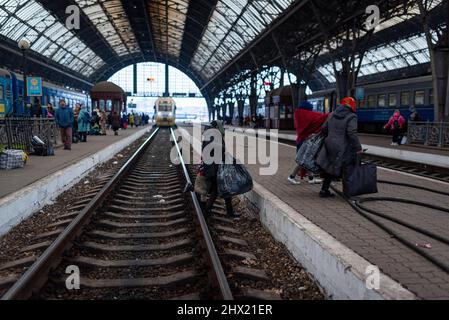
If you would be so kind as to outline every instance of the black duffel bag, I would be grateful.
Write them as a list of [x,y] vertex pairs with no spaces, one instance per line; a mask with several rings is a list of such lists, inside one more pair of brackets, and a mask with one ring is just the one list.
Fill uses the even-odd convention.
[[368,194],[378,193],[377,182],[377,166],[370,164],[361,164],[353,167],[348,173],[343,175],[343,190],[344,194],[348,197],[352,197],[357,196]]
[[243,165],[239,164],[219,164],[218,167],[217,177],[218,191],[219,196],[223,198],[227,198],[243,194],[248,192],[253,189],[253,181],[251,176],[247,169]]

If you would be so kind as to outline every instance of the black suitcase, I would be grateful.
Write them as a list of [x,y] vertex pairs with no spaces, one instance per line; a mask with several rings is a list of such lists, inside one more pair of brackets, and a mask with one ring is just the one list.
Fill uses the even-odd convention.
[[352,197],[357,196],[368,194],[378,193],[377,182],[377,166],[370,164],[363,164],[356,166],[349,172],[343,176],[343,190],[344,194],[348,197]]

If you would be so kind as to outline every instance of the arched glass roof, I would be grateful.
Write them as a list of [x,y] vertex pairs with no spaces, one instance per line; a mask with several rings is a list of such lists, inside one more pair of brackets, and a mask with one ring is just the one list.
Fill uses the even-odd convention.
[[104,61],[99,57],[87,46],[52,15],[41,5],[35,1],[21,0],[0,0],[0,34],[14,41],[18,41],[25,37],[31,44],[31,49],[44,56],[73,70],[75,70],[87,76],[93,74],[96,70],[104,65]]
[[79,6],[117,54],[121,56],[138,52],[139,48],[127,17],[124,14],[124,9],[120,0],[75,0],[76,4]]
[[[251,53],[262,59],[255,64],[274,63],[278,51],[256,41],[259,36],[269,34],[265,32],[285,25],[286,30],[291,30],[291,39],[284,39],[283,46],[290,41],[291,49],[312,39],[312,45],[317,46],[323,41],[316,19],[311,13],[312,1],[306,0],[113,0],[0,0],[0,38],[4,37],[10,40],[9,46],[23,38],[31,42],[31,50],[43,56],[43,61],[52,61],[74,71],[77,76],[82,75],[88,80],[96,80],[129,64],[144,61],[167,62],[188,72],[202,88],[225,81],[216,81],[230,65],[234,67],[225,77],[230,77],[241,68],[252,68],[253,60],[246,49],[251,46]],[[381,42],[375,43],[376,48],[367,52],[362,62],[361,76],[429,62],[429,53],[423,36],[415,31],[402,35],[401,40],[393,42],[387,38],[384,46]],[[393,28],[418,14],[420,10],[411,4],[406,6],[404,1],[388,1],[396,10],[394,15],[385,15],[385,19],[376,32],[380,33]],[[67,6],[75,4],[80,8],[82,26],[80,30],[69,30],[65,25]],[[340,2],[335,1],[315,0],[315,4],[332,8],[340,14]],[[322,66],[318,70],[331,82],[335,81],[331,64]],[[429,10],[442,5],[443,0],[428,0],[427,5]],[[332,15],[330,11],[324,12],[330,24]],[[278,23],[278,19],[288,14],[287,18]],[[351,19],[341,14],[340,20]],[[360,1],[353,1],[349,4],[356,6]],[[257,52],[257,48],[265,48],[265,52]],[[327,54],[325,45],[321,55]]]
[[[368,51],[363,58],[359,74],[360,77],[398,69],[426,63],[430,62],[430,56],[427,42],[424,34],[420,34],[415,36]],[[336,81],[332,62],[317,69],[330,83],[334,83]],[[341,63],[337,62],[336,66],[339,71],[341,68]],[[354,64],[358,65],[358,59]]]
[[239,1],[231,0],[219,0],[213,13],[205,33],[193,58],[192,63],[193,68],[201,74],[204,79],[208,79],[213,74],[219,70],[225,65],[244,48],[247,44],[253,40],[263,31],[267,28],[269,24],[287,9],[295,0],[261,1],[253,1],[243,0]]

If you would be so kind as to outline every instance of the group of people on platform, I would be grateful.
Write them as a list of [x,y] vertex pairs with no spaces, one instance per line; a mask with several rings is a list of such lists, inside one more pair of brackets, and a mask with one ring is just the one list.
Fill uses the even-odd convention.
[[114,135],[118,135],[120,129],[126,130],[129,122],[131,127],[145,125],[149,123],[149,116],[142,114],[120,114],[116,111],[112,112],[107,112],[104,110],[97,109],[90,113],[86,106],[82,104],[76,104],[73,109],[67,105],[64,99],[59,100],[59,107],[55,112],[51,102],[47,107],[47,118],[54,119],[60,130],[62,143],[64,144],[64,150],[71,150],[73,143],[83,142],[87,142],[87,135],[107,135],[107,130],[113,130]]
[[[309,184],[321,184],[320,198],[332,198],[336,196],[330,191],[332,181],[340,179],[351,172],[356,165],[361,162],[361,156],[364,151],[358,136],[358,122],[356,100],[351,97],[346,97],[341,101],[339,106],[331,113],[325,114],[313,111],[312,103],[304,100],[295,111],[294,120],[297,136],[297,153],[301,147],[312,135],[320,133],[325,137],[324,142],[316,158],[316,163],[322,172],[318,175],[308,171],[297,165],[289,176],[288,181],[294,185],[299,185],[307,175]],[[211,215],[213,206],[217,196],[217,166],[202,164],[201,169],[210,179],[210,188],[207,200],[203,205],[206,215]],[[390,130],[393,136],[392,145],[399,145],[401,136],[405,133],[407,122],[397,109],[383,128]],[[239,215],[232,207],[232,198],[225,199],[227,215],[232,218],[238,219]],[[210,129],[219,130],[223,137],[225,133],[222,121],[212,121]],[[421,120],[416,108],[411,107],[410,122],[422,121]],[[203,152],[207,145],[203,143]]]
[[324,143],[317,157],[317,164],[322,170],[321,178],[307,172],[300,166],[296,166],[288,179],[291,184],[298,185],[301,183],[298,178],[303,179],[306,175],[310,184],[323,184],[319,194],[321,198],[335,197],[329,190],[332,180],[339,178],[353,166],[355,165],[359,155],[363,153],[362,147],[357,134],[357,130],[358,124],[356,112],[356,100],[350,97],[345,97],[333,113],[323,114],[318,112],[314,112],[312,104],[307,101],[302,102],[299,107],[295,111],[294,117],[297,136],[297,152],[300,149],[304,142],[314,134],[323,133],[325,137]]

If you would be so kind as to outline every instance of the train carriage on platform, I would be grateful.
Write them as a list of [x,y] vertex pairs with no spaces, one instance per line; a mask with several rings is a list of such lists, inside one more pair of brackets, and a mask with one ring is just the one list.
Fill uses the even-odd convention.
[[[434,109],[432,75],[419,77],[362,85],[358,87],[363,89],[363,99],[357,99],[357,112],[359,124],[359,131],[369,133],[381,133],[382,129],[385,124],[393,114],[395,110],[399,110],[403,116],[407,119],[411,113],[411,106],[415,107],[420,117],[421,121],[427,121],[432,122],[434,119]],[[308,97],[313,106],[315,111],[322,112],[329,112],[334,109],[337,103],[336,99],[337,94],[334,88],[329,90],[317,91]]]
[[[23,75],[14,73],[4,69],[0,69],[0,118],[8,117],[25,117],[30,116],[31,110],[25,106],[23,99],[23,88],[24,86]],[[38,97],[40,104],[45,107],[50,102],[57,110],[60,99],[64,99],[69,106],[72,107],[77,103],[86,105],[88,107],[92,106],[88,94],[75,90],[69,89],[65,87],[45,81],[42,82],[42,96]],[[33,97],[28,97],[27,104],[29,105],[33,103]]]

